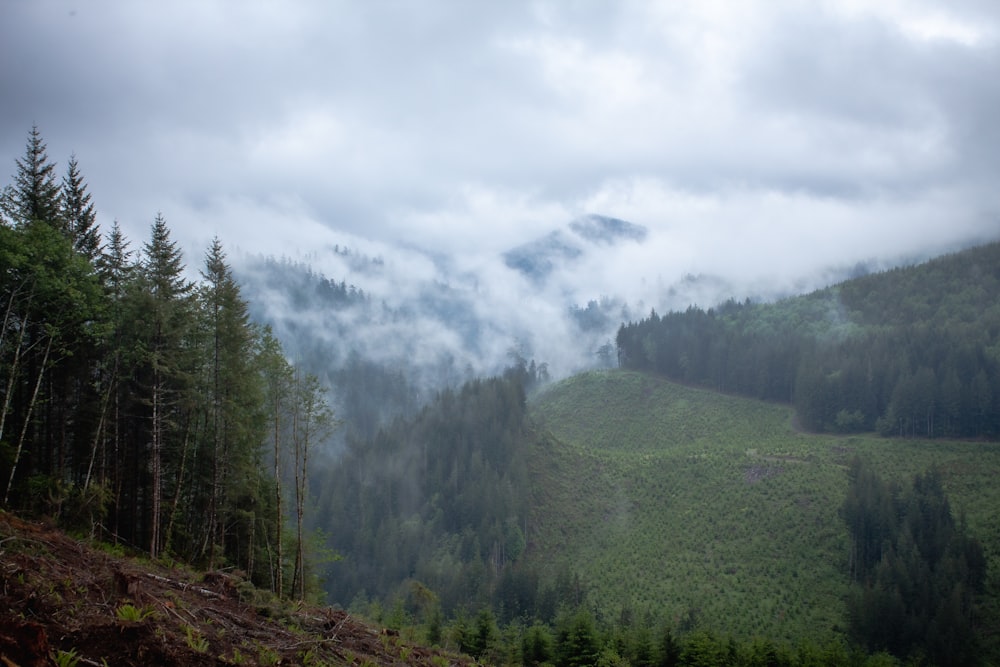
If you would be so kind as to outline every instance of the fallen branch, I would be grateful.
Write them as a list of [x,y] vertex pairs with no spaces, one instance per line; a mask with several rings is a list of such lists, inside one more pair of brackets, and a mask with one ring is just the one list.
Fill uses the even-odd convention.
[[160,605],[163,609],[172,614],[179,620],[183,623],[187,622],[169,605],[161,601],[160,600]]
[[337,644],[342,643],[340,639],[332,638],[320,638],[308,639],[296,642],[292,644],[282,645],[281,648],[288,650],[294,650],[306,646],[313,646],[320,645],[320,646],[331,643],[335,643]]
[[348,615],[344,615],[340,621],[336,625],[330,633],[330,639],[337,639],[337,635],[340,630],[350,617]]
[[224,599],[224,596],[211,590],[183,582],[169,579],[152,573],[146,573],[146,576],[156,581],[184,591],[192,591],[200,595],[213,599]]

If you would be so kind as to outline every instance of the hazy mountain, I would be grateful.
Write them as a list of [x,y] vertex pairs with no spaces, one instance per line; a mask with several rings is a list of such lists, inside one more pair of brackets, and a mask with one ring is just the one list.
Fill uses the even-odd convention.
[[506,251],[503,255],[506,266],[521,273],[536,283],[542,283],[558,267],[575,261],[588,253],[598,252],[601,246],[610,246],[626,241],[643,242],[647,236],[647,228],[619,219],[592,214],[580,217],[569,223],[565,229],[560,229]]
[[293,356],[322,354],[326,371],[339,365],[351,354],[403,369],[420,385],[439,386],[502,370],[514,355],[546,362],[561,376],[600,364],[598,350],[609,343],[620,324],[633,316],[624,297],[612,294],[577,294],[558,287],[548,290],[539,289],[540,282],[587,258],[598,261],[624,243],[641,243],[647,234],[644,227],[613,218],[590,214],[506,252],[499,258],[485,258],[470,271],[451,258],[411,248],[384,248],[384,254],[372,255],[339,245],[316,252],[302,261],[249,255],[236,261],[236,271],[257,319],[271,325]]

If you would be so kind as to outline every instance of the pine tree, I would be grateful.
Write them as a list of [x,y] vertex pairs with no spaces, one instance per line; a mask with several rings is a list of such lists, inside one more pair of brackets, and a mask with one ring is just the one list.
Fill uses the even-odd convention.
[[[116,219],[96,265],[107,303],[109,327],[97,379],[101,394],[101,404],[97,428],[95,433],[91,461],[85,480],[85,488],[89,487],[96,474],[99,483],[108,485],[113,513],[114,524],[109,526],[113,535],[118,536],[122,528],[120,521],[127,512],[122,501],[126,478],[133,477],[127,473],[129,457],[124,444],[128,426],[126,416],[131,400],[130,381],[137,359],[137,333],[133,315],[138,267],[128,243]],[[138,452],[133,449],[131,453],[137,461]]]
[[79,170],[75,155],[71,155],[62,185],[60,203],[60,211],[63,224],[77,251],[83,255],[92,264],[96,264],[100,255],[100,239],[96,223],[96,214],[87,187]]
[[17,171],[13,185],[9,192],[9,214],[14,220],[15,224],[25,224],[34,220],[46,222],[62,230],[59,207],[60,192],[54,174],[55,164],[49,161],[46,151],[46,146],[37,127],[33,126],[29,136],[24,157],[16,161]]
[[207,400],[207,457],[211,464],[211,477],[206,528],[206,537],[209,567],[215,567],[217,546],[226,544],[226,527],[234,523],[231,503],[248,494],[247,484],[258,475],[259,455],[258,448],[263,439],[264,426],[262,378],[253,364],[252,354],[257,341],[250,323],[247,305],[240,296],[240,290],[227,263],[220,241],[216,237],[206,255],[199,298],[202,324],[205,334],[205,379],[203,385]]
[[280,344],[268,327],[261,333],[260,353],[257,360],[264,382],[268,437],[270,441],[273,470],[273,492],[275,503],[274,524],[271,529],[275,540],[275,547],[270,559],[272,591],[281,596],[284,591],[283,567],[284,563],[283,533],[284,523],[284,502],[283,479],[285,475],[287,453],[287,426],[291,422],[289,404],[293,382],[293,369],[283,355]]
[[27,474],[45,475],[52,483],[76,482],[79,474],[80,444],[89,440],[86,412],[89,401],[89,375],[96,360],[96,348],[103,326],[102,305],[93,265],[78,254],[67,239],[65,221],[60,209],[61,195],[38,128],[32,127],[24,157],[16,161],[17,169],[13,185],[5,188],[2,202],[3,216],[9,233],[5,243],[2,296],[5,307],[0,350],[7,373],[3,405],[0,411],[0,436],[9,424],[9,418],[16,415],[20,422],[11,458],[13,462],[5,496],[8,500],[25,447],[30,444]]
[[330,436],[337,425],[325,399],[325,390],[314,375],[303,375],[299,371],[294,376],[293,395],[295,401],[292,417],[292,442],[294,465],[294,486],[296,533],[296,551],[292,585],[292,593],[297,595],[300,600],[304,600],[306,595],[305,546],[304,520],[308,491],[309,457],[311,450]]
[[194,348],[186,343],[193,330],[194,321],[191,294],[193,287],[183,276],[184,266],[181,252],[170,238],[169,231],[162,215],[158,214],[153,223],[150,240],[144,246],[139,281],[139,303],[143,317],[140,343],[142,352],[139,387],[149,412],[148,433],[150,482],[148,490],[149,505],[149,550],[152,557],[158,556],[164,537],[161,533],[163,486],[165,477],[163,467],[165,449],[179,430],[180,420],[178,416],[183,391],[189,382],[192,363],[187,356]]

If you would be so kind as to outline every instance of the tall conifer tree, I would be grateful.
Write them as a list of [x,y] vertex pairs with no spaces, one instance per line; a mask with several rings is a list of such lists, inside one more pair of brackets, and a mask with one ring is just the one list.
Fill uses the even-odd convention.
[[60,205],[61,215],[66,231],[74,244],[74,248],[95,266],[100,256],[100,239],[96,222],[96,215],[87,186],[80,172],[75,155],[72,155],[69,160],[66,174],[62,182]]
[[184,266],[181,252],[172,240],[164,218],[158,213],[152,227],[151,238],[144,246],[144,257],[140,272],[140,298],[145,327],[142,332],[143,366],[144,376],[139,383],[149,410],[149,428],[148,433],[150,482],[148,491],[149,503],[149,549],[151,557],[157,556],[163,543],[161,528],[164,487],[164,453],[179,425],[177,411],[191,371],[190,360],[185,357],[192,349],[185,344],[193,328],[191,294],[193,286],[183,276]]
[[24,157],[16,161],[17,170],[13,186],[10,190],[10,212],[16,223],[22,224],[36,220],[59,226],[59,204],[60,194],[55,175],[55,164],[49,161],[46,146],[37,127],[33,126],[29,136]]
[[209,566],[214,568],[217,555],[215,547],[226,544],[226,526],[232,525],[231,506],[245,490],[258,471],[259,447],[263,439],[262,378],[252,363],[255,338],[250,322],[247,306],[233,277],[220,241],[215,237],[206,255],[199,301],[205,345],[205,380],[201,383],[206,396],[207,422],[206,455],[211,464],[211,478],[206,527],[206,536]]

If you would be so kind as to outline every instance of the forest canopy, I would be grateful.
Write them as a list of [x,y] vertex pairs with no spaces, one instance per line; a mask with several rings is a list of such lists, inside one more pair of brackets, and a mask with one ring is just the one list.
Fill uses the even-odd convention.
[[616,336],[620,366],[659,373],[675,380],[756,398],[793,403],[803,426],[816,431],[847,432],[878,430],[882,435],[908,437],[996,437],[1000,432],[1000,260],[1000,243],[993,243],[916,265],[864,276],[806,295],[769,303],[729,301],[707,311],[697,307],[660,316],[655,311],[640,321],[623,324]]
[[256,583],[279,593],[305,597],[310,584],[303,525],[309,452],[327,437],[335,424],[318,381],[290,364],[270,331],[253,323],[218,238],[207,248],[197,282],[192,280],[163,215],[153,217],[148,240],[135,250],[115,222],[103,236],[77,158],[71,157],[60,181],[38,129],[33,127],[12,183],[4,188],[0,202],[0,471],[4,508],[42,515],[114,543],[211,567],[238,566]]

